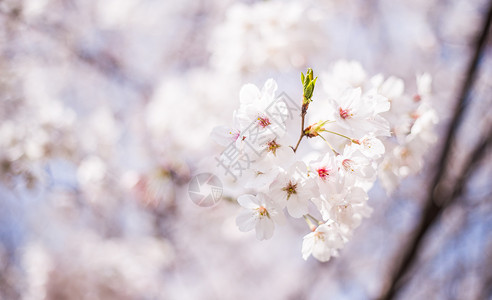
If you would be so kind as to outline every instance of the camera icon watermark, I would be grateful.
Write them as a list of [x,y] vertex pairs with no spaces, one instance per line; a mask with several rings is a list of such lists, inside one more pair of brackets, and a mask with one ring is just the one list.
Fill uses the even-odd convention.
[[203,207],[211,207],[216,205],[221,200],[223,192],[223,187],[222,183],[218,177],[213,174],[209,173],[201,173],[191,178],[188,188],[188,193],[191,200],[197,205]]

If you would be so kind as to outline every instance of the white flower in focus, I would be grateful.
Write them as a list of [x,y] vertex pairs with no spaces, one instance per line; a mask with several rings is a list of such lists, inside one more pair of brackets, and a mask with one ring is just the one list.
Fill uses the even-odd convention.
[[287,210],[290,215],[295,218],[299,218],[308,213],[308,208],[309,200],[319,194],[316,184],[313,179],[307,176],[307,166],[302,162],[297,162],[287,171],[280,174],[270,187],[270,194],[275,203],[276,203],[281,207],[287,207]]
[[389,135],[389,122],[378,114],[389,109],[389,103],[386,98],[379,95],[372,95],[365,97],[362,96],[362,92],[360,88],[347,88],[338,96],[333,98],[330,102],[330,107],[337,125],[351,131],[354,136],[358,137],[372,132],[374,135]]
[[248,189],[254,189],[260,192],[268,192],[269,187],[278,175],[281,170],[274,164],[270,161],[264,160],[258,163],[254,163],[250,168],[244,171],[243,175],[239,179],[241,183],[243,183],[244,187]]
[[262,240],[271,238],[273,235],[275,224],[283,224],[284,220],[283,212],[265,194],[260,193],[256,196],[248,194],[240,196],[237,201],[243,207],[247,209],[236,218],[236,223],[240,231],[246,232],[255,229],[257,239]]
[[338,256],[338,249],[342,248],[344,244],[343,238],[336,223],[332,221],[329,221],[325,223],[318,226],[315,231],[308,234],[303,238],[302,251],[304,261],[311,255],[317,259],[323,262],[327,261],[333,256]]
[[331,207],[329,214],[331,219],[338,223],[341,233],[347,239],[351,237],[353,230],[359,226],[363,218],[369,217],[372,212],[372,208],[367,205],[368,194],[361,188],[357,187],[349,187],[344,189],[343,193],[338,196],[340,197],[332,197],[327,201],[330,201]]
[[338,160],[340,174],[349,180],[358,178],[363,179],[368,179],[374,176],[375,170],[370,159],[361,153],[357,147],[353,146],[346,146],[343,153],[337,156],[337,162]]
[[[327,77],[326,94],[329,100],[320,102],[321,108],[315,109],[314,123],[306,127],[302,119],[301,138],[292,129],[285,119],[272,119],[276,112],[284,110],[288,113],[287,108],[281,105],[271,114],[270,107],[275,104],[276,81],[269,79],[261,90],[252,84],[244,85],[240,93],[240,106],[235,116],[236,129],[223,128],[215,133],[224,140],[236,141],[236,145],[244,155],[256,153],[255,161],[250,162],[238,182],[241,187],[252,190],[257,196],[243,195],[237,201],[248,210],[237,218],[237,223],[241,231],[256,229],[257,239],[266,239],[272,236],[277,218],[283,218],[282,210],[286,208],[289,215],[295,218],[305,217],[308,225],[313,231],[304,237],[302,250],[304,260],[311,255],[321,261],[328,261],[352,236],[355,229],[373,212],[368,203],[368,192],[373,186],[378,175],[387,191],[393,191],[403,178],[418,171],[423,163],[423,157],[429,146],[436,139],[432,129],[437,120],[435,112],[429,102],[421,100],[429,98],[431,78],[426,74],[418,77],[417,89],[419,97],[413,98],[404,92],[404,81],[395,77],[384,78],[381,74],[368,79],[360,64],[353,62],[339,62]],[[292,145],[297,140],[296,151],[299,144],[318,136],[322,138],[312,140],[317,151],[309,153],[295,152]],[[314,207],[322,222],[307,213]],[[304,118],[308,106],[303,100],[302,106]],[[312,224],[311,219],[315,221],[317,228]],[[305,161],[310,161],[307,168]]]
[[350,236],[352,230],[356,228],[363,217],[368,217],[372,211],[370,207],[367,204],[368,196],[364,189],[352,185],[346,181],[335,185],[331,185],[329,189],[319,197],[312,200],[312,202],[316,205],[322,216],[323,220],[333,220],[337,222],[344,233],[344,236]]
[[380,157],[384,154],[385,150],[384,144],[378,139],[372,136],[364,136],[364,137],[356,141],[358,142],[354,145],[352,146],[356,148],[357,149],[363,154],[369,158],[375,159]]
[[247,84],[243,86],[240,92],[240,107],[235,115],[235,121],[238,125],[241,133],[237,139],[244,144],[243,150],[254,152],[261,152],[266,144],[274,140],[282,137],[285,133],[286,124],[283,118],[278,116],[278,112],[282,112],[287,116],[288,110],[284,102],[276,102],[275,93],[277,89],[277,83],[272,79],[268,79],[264,85],[261,91],[254,84]]
[[318,185],[321,193],[325,193],[331,191],[331,187],[337,184],[339,177],[338,167],[336,159],[333,154],[329,152],[324,156],[317,161],[310,162],[310,170],[315,174],[314,178],[315,178]]

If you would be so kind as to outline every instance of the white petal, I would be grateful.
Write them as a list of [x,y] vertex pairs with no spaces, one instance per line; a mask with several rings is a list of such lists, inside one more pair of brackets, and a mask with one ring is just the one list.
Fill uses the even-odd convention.
[[292,195],[287,202],[287,208],[288,212],[292,217],[296,218],[300,218],[304,215],[308,213],[308,204],[307,199],[305,200],[300,199],[300,197]]
[[303,259],[306,260],[311,254],[313,250],[314,244],[314,233],[312,232],[303,237],[302,251]]
[[256,236],[258,240],[270,239],[273,235],[274,229],[274,223],[271,219],[264,217],[257,220],[256,225]]
[[312,255],[317,259],[322,262],[326,262],[327,261],[331,258],[333,249],[327,246],[325,243],[318,242],[313,245]]
[[255,214],[249,211],[245,211],[240,214],[236,219],[236,225],[238,226],[239,230],[243,232],[247,232],[253,230],[255,227],[256,222],[256,218]]
[[276,81],[272,79],[268,79],[264,85],[263,89],[262,90],[263,99],[261,100],[270,100],[270,101],[274,100],[275,93],[277,89],[277,85]]
[[259,99],[261,95],[259,90],[255,85],[251,84],[244,84],[240,91],[240,100],[241,106],[244,105],[248,105],[252,104]]
[[347,202],[352,203],[361,203],[367,200],[368,198],[368,196],[366,192],[361,188],[357,187],[353,187],[350,191],[350,192],[345,199]]
[[282,225],[285,223],[285,216],[282,210],[278,208],[273,208],[275,209],[270,209],[269,211],[271,219],[277,223],[277,224]]
[[367,145],[366,149],[375,155],[380,155],[384,154],[385,150],[384,144],[378,139],[373,137],[367,140],[368,145]]
[[237,200],[240,205],[245,208],[251,209],[255,209],[259,207],[259,205],[258,201],[254,195],[246,194],[246,195],[239,196]]

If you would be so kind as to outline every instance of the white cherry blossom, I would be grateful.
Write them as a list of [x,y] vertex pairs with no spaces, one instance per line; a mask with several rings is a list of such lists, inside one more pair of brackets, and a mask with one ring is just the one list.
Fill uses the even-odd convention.
[[312,232],[303,237],[302,251],[303,257],[305,261],[311,255],[317,259],[323,262],[327,261],[333,256],[338,256],[338,250],[342,248],[344,244],[344,240],[336,223],[332,221],[329,221],[325,223],[320,225]]
[[331,99],[330,106],[333,117],[338,125],[350,131],[355,136],[360,136],[374,131],[377,135],[389,135],[389,125],[387,121],[377,114],[388,108],[387,99],[379,95],[375,95],[363,97],[361,88],[347,88],[339,95]]
[[[277,83],[272,79],[267,80],[261,90],[255,85],[247,84],[240,90],[239,109],[235,112],[233,127],[217,127],[212,134],[220,145],[232,144],[241,153],[253,158],[236,181],[239,189],[243,188],[247,194],[239,197],[237,202],[246,209],[236,220],[240,231],[256,230],[257,239],[268,239],[273,235],[275,224],[281,223],[284,217],[282,210],[285,208],[289,216],[299,219],[303,218],[312,231],[304,237],[302,250],[303,258],[307,259],[311,255],[321,261],[328,261],[332,256],[336,256],[363,221],[371,215],[372,209],[368,204],[368,192],[378,178],[387,192],[392,192],[403,178],[418,171],[422,166],[424,154],[435,139],[433,128],[438,119],[430,103],[430,75],[418,76],[417,98],[406,93],[403,80],[391,76],[386,79],[380,74],[369,79],[361,65],[355,62],[338,62],[333,72],[315,78],[312,68],[301,76],[303,96],[299,104],[300,118],[279,118],[269,110],[274,105],[278,105],[276,110],[291,114],[286,103],[276,103]],[[315,82],[323,82],[325,94],[320,97],[314,91]],[[301,121],[300,137],[298,125],[293,127],[292,120]],[[305,118],[311,111],[315,114],[314,118]]]
[[285,172],[282,172],[270,186],[270,192],[272,197],[275,202],[282,207],[287,207],[287,210],[290,215],[295,218],[299,218],[308,213],[308,205],[310,199],[316,196],[316,185],[312,178],[307,177],[307,166],[302,162],[298,162]]
[[256,236],[258,240],[270,239],[273,235],[275,224],[283,224],[284,220],[283,212],[273,203],[269,197],[264,194],[260,193],[257,195],[243,195],[238,198],[238,203],[246,210],[237,217],[236,222],[240,230],[246,232],[254,229],[256,232]]

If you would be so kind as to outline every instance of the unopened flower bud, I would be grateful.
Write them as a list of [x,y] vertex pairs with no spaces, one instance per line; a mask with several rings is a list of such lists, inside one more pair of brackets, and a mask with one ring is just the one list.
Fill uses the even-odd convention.
[[313,70],[310,68],[308,68],[306,76],[302,73],[301,74],[301,78],[303,86],[303,104],[309,103],[312,101],[312,97],[314,90],[315,85],[317,78],[318,77],[314,78],[313,74]]
[[327,130],[324,129],[326,128],[323,128],[324,125],[330,121],[319,121],[307,127],[304,131],[305,136],[306,136],[310,138],[320,135],[318,134],[322,132]]

